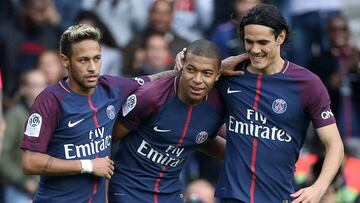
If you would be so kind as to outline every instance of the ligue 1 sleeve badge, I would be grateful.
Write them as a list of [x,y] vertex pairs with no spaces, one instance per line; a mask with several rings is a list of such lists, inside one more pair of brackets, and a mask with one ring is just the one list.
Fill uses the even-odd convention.
[[24,134],[30,137],[39,137],[39,135],[41,128],[42,123],[42,119],[41,115],[37,113],[34,113],[29,116],[25,132]]
[[276,99],[272,104],[272,108],[275,113],[280,114],[284,113],[286,111],[287,107],[287,103],[282,99]]

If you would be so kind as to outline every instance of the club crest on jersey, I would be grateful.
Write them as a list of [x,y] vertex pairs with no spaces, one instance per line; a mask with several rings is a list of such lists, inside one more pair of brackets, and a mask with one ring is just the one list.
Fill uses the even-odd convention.
[[272,108],[275,113],[281,114],[285,112],[287,108],[287,103],[282,99],[276,99],[272,104]]
[[114,106],[113,105],[109,105],[106,110],[107,115],[109,119],[113,120],[114,119],[116,115]]
[[196,137],[196,142],[197,144],[201,144],[201,143],[205,142],[208,137],[208,133],[205,131],[201,131]]
[[122,106],[122,110],[123,116],[126,116],[131,110],[135,108],[137,102],[137,98],[135,94],[130,95],[127,99],[126,104],[125,102]]
[[25,132],[24,134],[31,137],[39,137],[39,135],[41,127],[42,122],[42,118],[38,113],[35,113],[31,114],[28,120]]

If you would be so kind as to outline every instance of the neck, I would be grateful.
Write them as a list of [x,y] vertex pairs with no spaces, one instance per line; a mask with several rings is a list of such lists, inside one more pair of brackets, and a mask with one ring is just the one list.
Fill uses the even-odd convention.
[[187,93],[185,89],[181,83],[181,78],[178,86],[178,91],[177,95],[182,102],[186,104],[191,106],[196,105],[200,103],[201,103],[201,99],[200,101],[192,101],[188,96],[187,98]]
[[81,86],[77,84],[76,85],[76,81],[70,80],[69,78],[65,81],[67,82],[70,89],[72,91],[80,95],[87,96],[87,95],[91,95],[95,90],[95,88],[86,88]]

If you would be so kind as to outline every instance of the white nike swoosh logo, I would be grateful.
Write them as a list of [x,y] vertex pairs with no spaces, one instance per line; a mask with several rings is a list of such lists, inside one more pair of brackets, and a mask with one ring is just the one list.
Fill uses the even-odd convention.
[[159,132],[169,132],[172,130],[169,130],[159,129],[158,126],[155,126],[153,129],[154,131]]
[[243,91],[240,90],[230,90],[230,87],[228,87],[227,92],[227,94],[238,93]]
[[82,120],[79,120],[73,123],[70,121],[68,123],[68,127],[71,127],[69,128],[73,127],[83,121],[85,119],[80,119]]

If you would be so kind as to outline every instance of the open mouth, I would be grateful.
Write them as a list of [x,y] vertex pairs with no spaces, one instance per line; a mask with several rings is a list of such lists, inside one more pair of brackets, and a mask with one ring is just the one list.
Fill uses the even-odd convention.
[[191,91],[191,93],[196,94],[194,95],[199,95],[204,94],[202,93],[206,90],[204,88],[192,87],[190,87]]
[[99,76],[96,74],[92,74],[90,75],[86,75],[85,77],[87,81],[92,82],[96,82],[97,81]]

